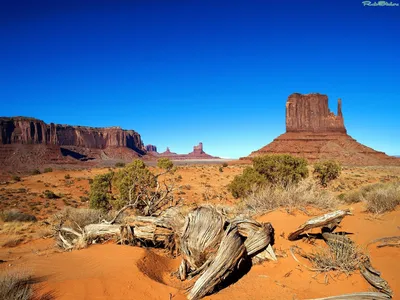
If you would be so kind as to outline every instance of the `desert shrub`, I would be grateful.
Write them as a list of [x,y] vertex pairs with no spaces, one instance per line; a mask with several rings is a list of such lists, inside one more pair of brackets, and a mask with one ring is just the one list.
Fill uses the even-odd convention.
[[359,264],[363,261],[366,256],[355,243],[348,243],[344,242],[339,239],[328,242],[329,247],[319,247],[315,250],[308,257],[312,264],[314,268],[315,268],[322,272],[337,271],[342,272],[348,274],[358,269]]
[[71,178],[70,174],[67,174],[63,177],[67,180],[71,179]]
[[32,170],[31,174],[34,175],[42,174],[41,173],[39,169],[35,169],[33,170]]
[[52,221],[52,223],[60,223],[60,220],[64,226],[69,227],[79,232],[81,228],[83,229],[86,225],[100,223],[101,220],[107,217],[107,214],[100,210],[94,209],[79,208],[81,209],[67,207],[55,215],[55,220]]
[[15,272],[9,271],[7,272],[2,272],[0,275],[0,299],[15,300],[47,300],[54,299],[54,296],[50,293],[46,293],[40,296],[34,295],[38,292],[32,285],[39,283],[40,280],[22,272]]
[[60,197],[53,192],[54,191],[49,190],[45,190],[43,193],[44,197],[48,199],[56,199]]
[[333,194],[328,191],[322,190],[319,187],[311,177],[296,184],[292,183],[286,186],[272,185],[264,185],[259,189],[253,191],[245,197],[243,199],[239,204],[239,210],[246,214],[255,215],[260,214],[282,207],[289,209],[305,209],[309,206],[323,210],[334,209],[338,204],[338,200]]
[[12,180],[17,182],[21,181],[21,177],[16,175],[13,175],[12,178]]
[[125,167],[125,163],[121,162],[117,162],[115,165],[116,168],[121,168]]
[[171,170],[173,167],[173,163],[170,159],[166,158],[159,158],[157,162],[157,166],[163,169],[167,170]]
[[219,172],[223,173],[221,172],[223,172],[223,167],[219,167]]
[[314,175],[319,181],[322,186],[327,186],[328,183],[333,180],[339,177],[339,176],[341,172],[341,167],[340,163],[337,162],[332,160],[327,160],[329,161],[320,162],[315,164],[314,167]]
[[43,172],[44,173],[48,173],[53,171],[54,170],[50,167],[48,167],[44,169]]
[[21,212],[17,210],[13,209],[14,210],[2,211],[0,214],[0,219],[4,222],[16,222],[14,221],[23,222],[36,222],[37,220],[37,218],[35,216]]
[[112,200],[112,180],[115,173],[109,172],[109,173],[97,175],[94,177],[93,181],[90,186],[91,187],[89,197],[90,208],[106,210],[109,210],[111,207],[110,201]]
[[222,165],[222,167],[225,167],[223,168],[228,167],[228,163],[226,162],[225,161]]
[[243,174],[235,176],[232,182],[228,185],[228,189],[232,194],[234,198],[241,198],[247,196],[252,190],[257,188],[266,184],[267,181],[265,177],[258,172],[252,167],[248,167],[244,169]]
[[243,174],[235,176],[232,182],[228,185],[228,189],[232,194],[236,198],[244,197],[253,191],[253,190],[265,185],[268,183],[275,186],[281,186],[285,187],[291,184],[296,184],[302,179],[308,177],[307,163],[305,159],[295,157],[288,155],[266,155],[253,158],[253,167],[247,167],[243,172]]
[[174,178],[165,178],[162,184],[159,183],[159,175],[173,174],[174,171],[169,163],[162,166],[168,169],[166,171],[156,175],[151,172],[141,160],[135,160],[127,165],[116,173],[108,173],[104,175],[100,175],[96,176],[91,186],[90,199],[90,204],[91,208],[101,208],[107,210],[112,208],[119,209],[129,204],[137,210],[139,214],[146,215],[151,215],[163,206],[174,201],[172,192]]
[[346,203],[349,204],[358,203],[364,200],[362,192],[359,190],[354,190],[356,191],[352,191],[346,194],[345,193],[342,200]]
[[376,214],[379,214],[394,210],[400,203],[400,183],[389,183],[385,184],[378,184],[366,187],[362,190],[363,195],[366,206],[366,211]]
[[305,159],[301,158],[294,157],[286,154],[280,155],[267,155],[255,157],[253,160],[253,166],[256,171],[267,179],[267,181],[273,184],[280,184],[286,186],[289,184],[298,182],[302,179],[308,177],[307,161]]

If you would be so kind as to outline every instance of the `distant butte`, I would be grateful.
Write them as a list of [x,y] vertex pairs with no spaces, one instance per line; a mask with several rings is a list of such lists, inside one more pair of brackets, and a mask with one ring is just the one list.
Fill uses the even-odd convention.
[[166,151],[161,153],[157,153],[159,157],[166,157],[172,159],[180,160],[191,159],[219,159],[219,157],[212,156],[204,152],[203,148],[203,144],[200,142],[198,146],[193,146],[193,151],[187,154],[178,154],[170,151],[169,147],[167,147]]
[[344,124],[344,118],[342,112],[342,103],[340,99],[338,101],[338,111],[336,115],[329,110],[328,105],[328,96],[316,93],[302,95],[304,94],[294,93],[288,97],[286,104],[286,132],[275,139],[269,144],[256,151],[252,152],[249,157],[259,156],[265,154],[283,154],[283,153],[305,158],[311,162],[327,159],[335,159],[346,165],[400,165],[400,160],[394,157],[388,156],[384,152],[380,152],[359,143],[348,134]]

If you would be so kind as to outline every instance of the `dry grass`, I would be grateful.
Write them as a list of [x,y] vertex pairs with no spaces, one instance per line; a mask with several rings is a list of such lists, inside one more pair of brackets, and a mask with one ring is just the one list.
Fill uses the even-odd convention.
[[322,272],[336,271],[341,272],[348,274],[358,269],[359,264],[361,263],[366,256],[356,244],[352,243],[346,243],[337,239],[336,241],[329,241],[329,247],[319,247],[315,250],[311,254],[307,256],[314,268]]
[[324,210],[335,208],[339,204],[337,199],[331,192],[321,189],[311,177],[296,184],[292,184],[286,187],[279,187],[267,186],[259,190],[253,192],[240,203],[240,210],[251,215],[256,214],[261,214],[281,207],[291,209],[304,209],[309,206]]
[[400,203],[400,183],[394,183],[390,184],[379,184],[374,188],[365,193],[364,197],[366,204],[366,211],[376,214],[379,214],[394,210]]
[[385,212],[392,211],[400,204],[400,185],[399,181],[394,183],[379,183],[365,186],[358,190],[351,192],[344,197],[344,201],[349,204],[353,203],[364,202],[366,207],[366,211],[376,214],[380,214]]
[[100,223],[101,220],[105,218],[105,214],[102,211],[93,209],[79,209],[68,207],[63,210],[57,214],[56,214],[51,222],[56,225],[58,224],[62,224],[75,230],[79,230],[87,225],[96,223]]
[[20,211],[14,209],[10,210],[2,211],[0,214],[0,219],[4,222],[16,222],[14,221],[23,222],[33,222],[37,221],[36,217],[32,215],[20,212]]
[[40,296],[34,295],[38,292],[32,286],[40,281],[38,279],[24,273],[13,272],[9,272],[0,274],[0,299],[15,300],[49,300],[55,298],[49,293]]

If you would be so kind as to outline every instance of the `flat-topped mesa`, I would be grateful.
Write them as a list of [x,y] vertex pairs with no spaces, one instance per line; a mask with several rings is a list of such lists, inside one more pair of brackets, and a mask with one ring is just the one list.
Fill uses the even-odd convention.
[[124,130],[119,127],[93,128],[93,127],[74,126],[55,124],[51,123],[49,124],[37,119],[25,117],[0,117],[0,144],[40,144],[64,146],[71,146],[87,148],[102,149],[110,147],[124,147],[129,148],[141,154],[145,154],[146,151],[140,136],[138,133],[132,130]]
[[336,115],[329,110],[328,103],[328,96],[316,93],[303,95],[304,94],[294,93],[288,97],[286,104],[286,132],[330,132],[347,133],[344,123],[341,107],[341,99],[338,100],[338,114]]

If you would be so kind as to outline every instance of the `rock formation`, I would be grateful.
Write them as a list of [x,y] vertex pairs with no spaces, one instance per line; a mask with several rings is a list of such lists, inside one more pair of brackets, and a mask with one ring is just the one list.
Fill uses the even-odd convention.
[[145,147],[147,152],[157,152],[157,147],[154,145],[148,144],[150,145],[146,145]]
[[69,157],[74,159],[83,160],[102,159],[100,160],[121,159],[129,160],[146,154],[146,150],[139,134],[132,130],[124,130],[119,127],[99,128],[53,124],[48,124],[38,119],[23,117],[0,117],[0,165],[5,166],[12,165],[17,168],[24,165],[33,165],[37,166],[48,163],[66,163],[65,158]]
[[251,153],[249,157],[252,157],[265,154],[280,154],[284,153],[305,158],[311,162],[327,159],[334,159],[339,161],[344,164],[353,165],[377,165],[400,164],[400,160],[377,151],[361,144],[347,134],[342,113],[341,100],[338,100],[338,111],[336,116],[328,109],[328,99],[326,95],[316,94],[310,94],[304,95],[296,93],[289,96],[286,105],[286,132],[275,139],[271,143],[256,151]]
[[344,125],[344,121],[341,109],[341,99],[338,100],[338,115],[336,116],[328,109],[328,98],[326,95],[316,94],[312,94],[304,95],[296,93],[289,96],[286,105],[286,132],[336,132],[347,133]]
[[215,157],[208,154],[204,152],[203,148],[203,144],[200,142],[198,146],[193,146],[193,151],[188,154],[179,154],[170,151],[169,147],[167,147],[166,151],[158,154],[159,157],[166,157],[172,159],[178,160],[193,159],[217,159],[220,157]]

